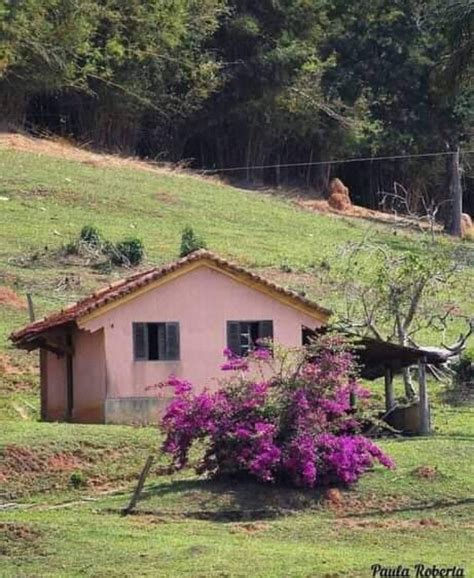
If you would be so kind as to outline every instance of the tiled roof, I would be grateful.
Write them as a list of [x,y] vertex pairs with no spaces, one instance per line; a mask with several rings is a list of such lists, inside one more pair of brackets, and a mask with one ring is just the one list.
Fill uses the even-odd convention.
[[295,303],[311,309],[325,317],[331,316],[331,311],[322,307],[293,291],[282,287],[259,276],[236,264],[221,258],[208,250],[198,250],[183,258],[162,267],[149,269],[135,274],[100,289],[89,296],[59,311],[32,323],[10,335],[10,339],[14,344],[18,345],[34,339],[46,331],[74,321],[98,309],[180,269],[191,263],[202,261],[210,261],[217,267],[235,274],[267,289],[288,298]]

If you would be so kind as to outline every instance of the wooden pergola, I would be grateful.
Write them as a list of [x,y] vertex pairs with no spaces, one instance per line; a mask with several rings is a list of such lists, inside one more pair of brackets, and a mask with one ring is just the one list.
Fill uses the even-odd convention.
[[356,337],[352,336],[351,340],[355,346],[355,353],[359,363],[361,376],[365,379],[372,380],[384,377],[385,381],[385,416],[389,415],[396,407],[393,381],[394,375],[401,373],[404,368],[418,365],[419,403],[419,434],[424,435],[431,433],[431,426],[429,402],[426,380],[426,368],[427,364],[438,366],[447,361],[447,355],[440,352],[414,348],[400,345],[367,337]]

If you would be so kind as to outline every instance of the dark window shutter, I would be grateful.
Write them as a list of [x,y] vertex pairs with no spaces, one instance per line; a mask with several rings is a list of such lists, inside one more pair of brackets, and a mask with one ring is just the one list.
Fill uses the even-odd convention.
[[148,336],[147,334],[148,352],[148,360],[154,361],[159,359],[158,344],[158,323],[146,323],[147,329]]
[[166,353],[167,353],[166,346],[166,323],[157,323],[158,331],[158,355],[157,360],[167,360]]
[[179,360],[180,358],[179,326],[179,323],[175,322],[166,324],[166,360]]
[[227,347],[236,355],[241,355],[240,338],[240,322],[228,321],[227,324]]
[[133,323],[133,332],[134,354],[134,360],[148,360],[148,348],[147,323]]
[[258,331],[259,335],[259,339],[267,339],[272,340],[273,338],[273,321],[271,320],[267,320],[263,321],[259,321],[259,329]]

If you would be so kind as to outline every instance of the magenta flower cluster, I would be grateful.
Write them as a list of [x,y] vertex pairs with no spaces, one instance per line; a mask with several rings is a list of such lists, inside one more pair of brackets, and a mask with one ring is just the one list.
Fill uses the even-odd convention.
[[388,468],[394,467],[393,462],[371,441],[362,435],[358,413],[350,404],[351,394],[356,395],[359,407],[369,395],[355,380],[353,356],[337,338],[327,338],[295,364],[293,371],[285,374],[276,371],[263,381],[250,378],[249,364],[256,361],[269,362],[270,354],[267,350],[247,358],[239,358],[228,351],[224,352],[227,360],[222,369],[236,372],[227,384],[215,392],[193,393],[191,383],[172,377],[165,385],[174,388],[175,398],[168,407],[161,424],[165,437],[162,450],[171,456],[174,467],[178,470],[188,465],[190,450],[195,442],[201,442],[202,452],[195,468],[198,473],[214,476],[246,476],[266,482],[280,482],[302,487],[312,487],[329,484],[352,484],[377,462]]

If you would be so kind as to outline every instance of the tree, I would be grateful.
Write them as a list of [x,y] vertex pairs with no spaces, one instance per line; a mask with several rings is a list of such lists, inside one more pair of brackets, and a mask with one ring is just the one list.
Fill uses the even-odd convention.
[[455,91],[459,85],[468,82],[472,79],[474,60],[474,2],[470,0],[444,0],[436,6],[439,17],[439,21],[445,32],[448,42],[448,49],[441,63],[444,78],[448,84],[448,90]]
[[[344,309],[340,312],[337,325],[356,334],[369,335],[377,339],[395,342],[403,346],[419,347],[418,338],[429,329],[437,331],[442,342],[447,328],[456,316],[462,316],[454,300],[450,299],[449,291],[453,290],[456,274],[461,265],[460,258],[437,245],[423,243],[419,252],[396,253],[384,246],[364,242],[358,245],[346,247],[344,264],[340,271],[339,281],[344,295]],[[408,398],[413,398],[415,394],[408,369],[404,373],[405,393]],[[457,347],[452,348],[453,354],[465,345],[466,339],[461,339]]]

